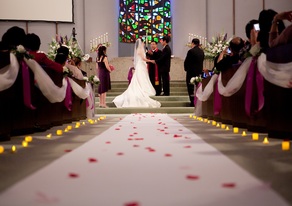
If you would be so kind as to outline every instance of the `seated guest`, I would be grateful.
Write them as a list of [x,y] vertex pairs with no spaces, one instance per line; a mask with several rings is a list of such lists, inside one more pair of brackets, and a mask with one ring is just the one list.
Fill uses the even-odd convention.
[[24,30],[23,29],[16,26],[14,26],[7,30],[2,37],[2,42],[9,51],[13,50],[11,49],[17,49],[15,48],[19,45],[24,45],[26,35]]
[[253,19],[248,22],[245,28],[245,31],[247,39],[244,43],[244,47],[241,49],[239,53],[240,59],[243,62],[247,56],[247,54],[254,45],[257,44],[257,39],[258,33],[259,31],[255,29],[255,25],[260,23],[258,21],[258,20]]
[[[261,11],[259,17],[259,21],[260,31],[258,35],[258,40],[260,43],[260,47],[261,47],[264,54],[269,47],[269,35],[274,17],[277,15],[277,12],[273,10],[269,9],[270,10],[265,10]],[[285,26],[282,20],[278,19],[277,21],[278,27],[278,31],[280,35],[285,28]]]
[[62,65],[62,66],[66,66],[72,73],[74,78],[81,80],[83,80],[83,76],[81,71],[75,65],[74,67],[74,62],[70,59],[68,58],[69,54],[69,48],[65,46],[61,46],[61,47],[57,49],[57,53],[55,58],[55,62],[56,62]]
[[74,60],[74,65],[81,71],[83,76],[87,76],[87,73],[81,69],[81,65],[82,61],[80,57],[75,57]]
[[280,13],[275,15],[273,19],[271,28],[269,34],[269,45],[271,48],[280,45],[291,44],[292,42],[292,24],[285,29],[283,31],[279,36],[279,30],[278,26],[279,20],[287,20],[291,22],[292,20],[292,11],[288,11],[290,12],[286,12]]
[[10,64],[10,52],[4,44],[0,41],[0,69]]
[[222,51],[218,57],[217,61],[215,62],[215,66],[218,71],[223,71],[231,67],[236,64],[240,63],[240,59],[239,54],[240,50],[242,49],[244,45],[244,41],[239,37],[236,37],[231,40],[229,47]]
[[62,65],[51,60],[47,57],[45,53],[39,52],[39,47],[40,49],[41,42],[40,37],[33,33],[31,34],[27,34],[25,39],[25,43],[24,45],[31,55],[33,55],[36,62],[38,62],[41,66],[52,69],[60,73],[64,72],[63,71],[63,69]]

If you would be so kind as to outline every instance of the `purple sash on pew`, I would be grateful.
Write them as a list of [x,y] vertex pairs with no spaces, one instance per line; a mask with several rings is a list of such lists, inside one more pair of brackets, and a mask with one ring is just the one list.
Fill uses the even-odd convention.
[[72,109],[72,90],[68,77],[66,77],[67,82],[66,95],[64,101],[64,103],[66,107],[68,110],[69,111],[73,110]]
[[219,115],[221,111],[222,106],[222,102],[221,97],[218,90],[218,77],[215,83],[214,96],[214,115]]
[[25,106],[32,110],[33,110],[37,109],[32,105],[31,100],[31,93],[30,82],[29,69],[27,64],[23,61],[21,61],[22,71],[23,88],[23,92],[24,104]]
[[[264,81],[263,77],[260,73],[257,67],[257,59],[258,58],[254,57],[250,65],[250,67],[247,76],[246,85],[245,104],[245,108],[246,114],[250,117],[255,114],[259,112],[263,108],[264,104],[264,97],[263,93],[264,89]],[[253,86],[254,80],[254,75],[257,75],[255,76],[256,80],[256,85],[258,102],[257,109],[255,109],[254,111],[250,111],[252,110],[251,106],[252,102],[253,89],[254,85]]]

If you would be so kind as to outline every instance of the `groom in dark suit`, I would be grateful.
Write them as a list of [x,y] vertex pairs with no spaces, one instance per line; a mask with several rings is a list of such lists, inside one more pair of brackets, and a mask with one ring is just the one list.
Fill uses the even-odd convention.
[[171,50],[168,44],[170,40],[170,37],[166,36],[164,36],[160,41],[163,47],[161,55],[157,60],[153,61],[152,62],[152,63],[156,63],[158,66],[162,81],[163,87],[164,96],[169,96],[170,94],[170,76],[169,76],[171,61]]
[[191,104],[190,105],[190,106],[194,106],[194,85],[192,84],[190,84],[190,78],[198,76],[203,73],[202,72],[203,68],[204,54],[203,50],[198,46],[200,46],[200,42],[199,39],[195,38],[194,40],[193,38],[191,45],[193,46],[192,47],[188,52],[184,62],[184,69],[186,72],[186,82],[189,96]]

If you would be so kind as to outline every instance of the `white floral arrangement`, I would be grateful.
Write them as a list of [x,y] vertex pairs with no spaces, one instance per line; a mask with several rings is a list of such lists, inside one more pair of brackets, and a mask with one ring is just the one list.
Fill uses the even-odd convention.
[[195,76],[197,77],[192,77],[190,80],[190,84],[195,84],[197,82],[202,82],[202,77],[200,76]]
[[93,84],[98,85],[100,82],[99,78],[95,75],[91,75],[88,79],[88,77],[84,77],[83,79],[88,82]]
[[54,37],[49,45],[49,48],[48,57],[53,60],[54,60],[57,53],[57,49],[63,46],[67,47],[69,50],[69,58],[73,59],[74,57],[78,57],[82,59],[82,61],[87,61],[90,57],[90,55],[88,54],[83,55],[81,50],[79,47],[78,43],[72,38],[68,39],[67,36],[62,37],[57,35],[55,39]]
[[232,38],[230,38],[227,42],[227,33],[223,34],[219,34],[215,37],[212,37],[212,41],[211,43],[207,43],[207,45],[204,49],[205,59],[210,59],[214,60],[214,58],[220,54],[223,50],[229,46],[229,42],[230,42]]
[[12,52],[18,59],[22,59],[25,58],[29,59],[33,58],[33,55],[30,55],[26,50],[23,45],[19,45],[15,48],[17,49],[12,50]]

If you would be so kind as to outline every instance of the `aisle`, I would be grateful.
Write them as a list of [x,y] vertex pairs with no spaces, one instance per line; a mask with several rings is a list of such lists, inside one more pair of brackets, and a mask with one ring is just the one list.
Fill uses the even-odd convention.
[[252,176],[214,148],[166,114],[133,114],[126,117],[103,133],[40,170],[8,189],[0,195],[1,205],[10,206],[60,205],[73,206],[87,205],[102,206],[190,206],[211,205],[238,206],[255,205],[276,206],[288,205],[269,186]]

